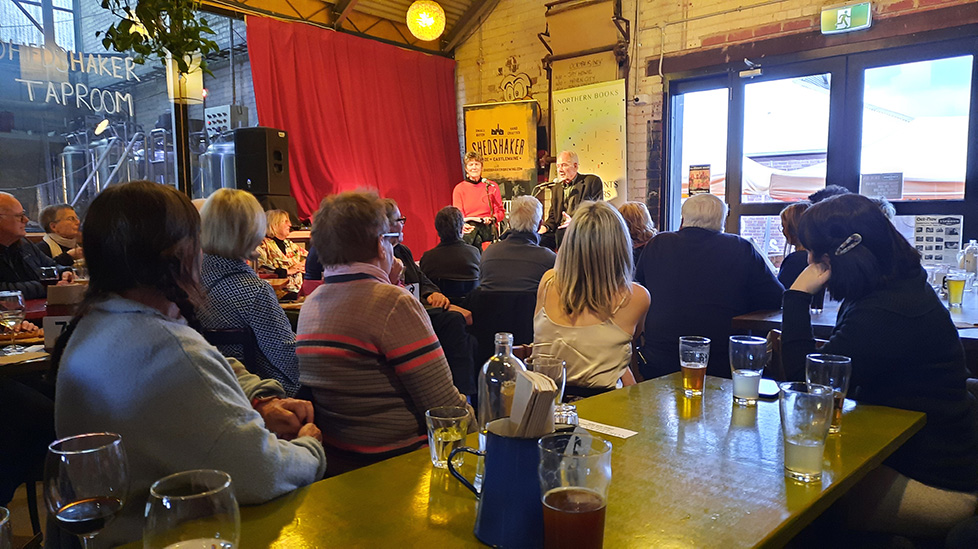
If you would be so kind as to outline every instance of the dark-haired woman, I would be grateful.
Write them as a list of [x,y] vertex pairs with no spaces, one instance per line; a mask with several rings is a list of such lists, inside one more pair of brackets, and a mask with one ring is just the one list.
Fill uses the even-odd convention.
[[87,296],[68,332],[66,344],[54,352],[58,371],[55,411],[56,432],[59,437],[104,431],[120,433],[128,456],[130,487],[125,509],[99,535],[99,543],[108,546],[140,539],[143,521],[143,508],[151,483],[164,476],[189,469],[220,469],[231,475],[237,500],[244,504],[261,503],[321,478],[326,465],[318,428],[310,422],[299,429],[298,437],[288,443],[269,431],[240,384],[230,363],[194,330],[194,305],[200,294],[198,278],[200,266],[200,217],[188,198],[167,185],[140,181],[108,187],[91,203],[83,230],[90,280]]
[[830,198],[812,206],[800,219],[798,238],[811,255],[810,264],[783,296],[783,358],[789,378],[804,379],[805,355],[815,350],[808,308],[813,294],[825,286],[834,299],[842,301],[834,330],[821,352],[851,356],[852,372],[849,395],[858,402],[920,411],[928,414],[925,426],[850,492],[846,506],[849,523],[856,528],[916,536],[943,536],[952,525],[975,513],[978,494],[978,406],[966,387],[965,354],[948,312],[927,282],[917,251],[901,236],[873,201],[855,193]]

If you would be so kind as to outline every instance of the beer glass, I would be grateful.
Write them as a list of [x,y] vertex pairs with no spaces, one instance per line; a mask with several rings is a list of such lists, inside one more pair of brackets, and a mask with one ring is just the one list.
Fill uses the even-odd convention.
[[[443,406],[430,409],[425,414],[427,429],[427,433],[431,459],[433,466],[437,468],[447,468],[449,456],[454,449],[462,446],[467,433],[469,421],[469,415],[466,408],[454,406]],[[455,458],[455,466],[459,467],[462,463],[463,453],[458,453]]]
[[185,548],[230,549],[238,547],[240,527],[240,515],[230,476],[226,472],[215,470],[192,470],[173,474],[158,480],[151,486],[150,493],[145,509],[145,520],[143,534],[143,549]]
[[843,406],[851,375],[851,358],[838,355],[816,353],[807,355],[806,360],[806,379],[808,383],[828,386],[833,389],[833,411],[829,433],[839,433]]
[[585,432],[565,432],[546,435],[539,440],[540,463],[538,470],[542,496],[544,525],[544,548],[551,549],[573,547],[584,549],[601,549],[603,542],[607,495],[611,479],[611,442]]
[[733,397],[736,404],[744,406],[754,406],[759,396],[758,390],[763,370],[767,364],[769,356],[766,339],[754,336],[742,336],[738,335],[729,337],[729,358],[731,367],[733,383]]
[[967,278],[965,274],[958,273],[951,273],[946,276],[946,281],[949,307],[956,308],[962,308],[963,296],[965,288],[965,283]]
[[708,337],[692,336],[680,336],[679,341],[679,347],[683,389],[685,396],[689,397],[701,395],[704,387],[706,370],[709,359],[711,341]]
[[821,477],[824,446],[831,420],[833,389],[825,386],[800,382],[787,382],[780,384],[779,400],[784,448],[784,471],[787,478],[806,483],[819,481]]

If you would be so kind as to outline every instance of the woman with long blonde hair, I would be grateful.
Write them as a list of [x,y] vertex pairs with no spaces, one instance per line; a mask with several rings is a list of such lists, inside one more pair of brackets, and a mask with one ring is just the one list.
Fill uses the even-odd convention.
[[555,267],[545,273],[538,288],[534,327],[533,356],[550,355],[564,360],[567,365],[567,394],[592,394],[635,382],[631,370],[633,341],[641,334],[650,302],[649,292],[643,287],[632,282],[634,268],[631,239],[626,224],[619,212],[606,202],[583,202],[574,214],[558,254]]

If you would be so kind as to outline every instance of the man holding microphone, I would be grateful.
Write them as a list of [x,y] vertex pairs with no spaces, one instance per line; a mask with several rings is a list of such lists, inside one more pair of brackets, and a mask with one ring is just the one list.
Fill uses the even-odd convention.
[[546,220],[539,230],[542,236],[540,245],[546,245],[556,237],[555,244],[559,246],[564,233],[573,213],[582,201],[595,201],[603,199],[603,182],[597,175],[589,174],[582,174],[578,172],[578,155],[572,151],[563,151],[557,155],[557,176],[551,194],[551,206],[549,214]]

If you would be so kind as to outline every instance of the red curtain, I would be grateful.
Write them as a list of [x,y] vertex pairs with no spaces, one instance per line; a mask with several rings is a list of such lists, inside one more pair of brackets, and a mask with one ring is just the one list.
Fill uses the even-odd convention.
[[415,253],[415,258],[438,242],[432,223],[437,210],[451,203],[451,191],[463,174],[459,152],[455,97],[454,60],[410,51],[382,43],[308,25],[251,17],[247,25],[247,37],[260,125],[288,131],[291,186],[301,218],[313,215],[324,195],[350,190],[375,189],[381,196],[395,199],[408,222],[405,229],[405,242]]

